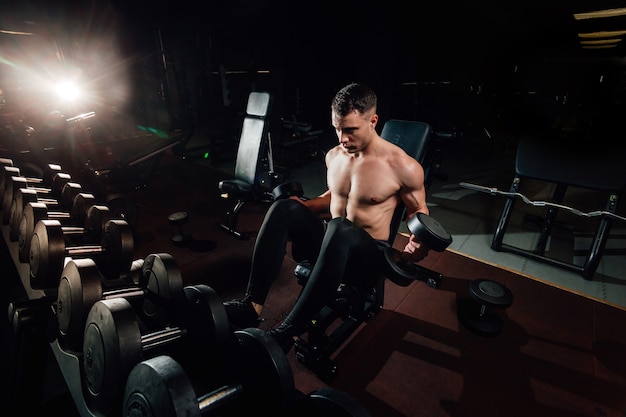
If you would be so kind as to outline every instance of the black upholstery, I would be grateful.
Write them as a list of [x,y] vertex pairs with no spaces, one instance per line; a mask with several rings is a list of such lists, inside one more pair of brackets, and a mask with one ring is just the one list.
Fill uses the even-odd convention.
[[[385,123],[381,132],[381,136],[388,141],[395,144],[403,149],[421,163],[425,158],[426,153],[428,146],[428,141],[432,132],[431,126],[425,122],[394,119],[390,119]],[[405,216],[405,208],[402,204],[397,207],[392,221],[390,225],[390,235],[388,243],[392,245],[399,227]]]
[[[587,192],[592,191],[605,196],[605,204],[604,211],[614,214],[617,209],[620,195],[626,186],[626,170],[623,165],[626,160],[626,145],[618,145],[572,141],[568,142],[547,137],[522,137],[519,142],[516,155],[515,174],[509,192],[519,193],[526,196],[522,187],[526,178],[553,184],[554,188],[550,203],[562,205],[568,188],[575,187]],[[599,220],[589,219],[598,222],[593,240],[582,265],[552,257],[545,250],[560,208],[548,205],[535,246],[531,251],[505,242],[505,236],[517,197],[509,196],[505,202],[492,242],[492,250],[515,253],[539,261],[579,273],[586,279],[593,279],[607,241],[613,220],[611,216],[602,216]]]
[[270,113],[272,97],[269,92],[251,92],[249,95],[237,152],[234,178],[223,180],[219,183],[219,189],[223,197],[235,200],[234,206],[226,212],[224,221],[219,227],[239,238],[247,237],[237,230],[237,224],[239,212],[247,201],[267,198],[267,193],[274,185],[273,174],[270,160],[268,160],[271,150],[269,139],[268,117]]
[[[296,341],[295,349],[297,359],[307,367],[315,372],[323,380],[330,382],[336,375],[339,367],[329,358],[353,332],[362,324],[378,313],[382,309],[384,300],[384,286],[386,277],[382,276],[377,281],[376,286],[368,292],[359,291],[354,288],[342,285],[338,289],[335,299],[321,310],[309,326],[307,334]],[[431,132],[431,126],[423,122],[392,119],[386,122],[381,133],[383,138],[401,147],[421,163],[424,159]],[[399,228],[406,214],[405,206],[401,203],[396,209],[390,228],[389,245],[393,244]],[[296,274],[302,284],[307,280],[302,275],[307,277],[310,272],[311,265],[299,264],[296,268]]]

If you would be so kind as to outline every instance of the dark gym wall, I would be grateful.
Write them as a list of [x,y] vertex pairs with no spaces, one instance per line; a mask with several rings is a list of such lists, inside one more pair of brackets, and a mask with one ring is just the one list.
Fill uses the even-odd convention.
[[[119,28],[120,48],[133,72],[134,88],[131,107],[133,112],[151,114],[167,111],[174,126],[225,119],[225,114],[239,111],[251,89],[270,90],[274,95],[272,118],[277,119],[294,116],[321,129],[330,128],[328,107],[334,92],[347,82],[358,81],[371,85],[380,96],[379,113],[382,121],[392,117],[424,120],[439,128],[466,123],[470,120],[509,117],[516,123],[545,129],[581,111],[568,98],[601,102],[616,90],[598,82],[606,62],[591,62],[581,65],[570,51],[553,49],[539,42],[540,35],[557,29],[536,27],[531,38],[517,19],[527,19],[516,4],[507,12],[497,6],[487,8],[459,0],[410,4],[396,0],[385,1],[361,0],[302,2],[296,5],[272,0],[238,0],[197,3],[190,0],[168,1],[74,0],[65,8],[75,13],[83,28],[95,23],[102,32],[105,26]],[[19,4],[45,4],[49,9],[46,18],[57,21],[62,9],[41,0],[28,0]],[[622,69],[612,74],[619,86],[624,77]],[[102,22],[102,9],[110,16],[115,10],[118,16]],[[609,115],[586,103],[589,112]],[[33,13],[42,7],[23,7],[24,13]],[[219,74],[221,68],[227,75],[225,84]],[[167,87],[165,92],[157,91],[163,84]],[[163,56],[169,66],[163,69]],[[269,69],[269,74],[256,72]],[[559,99],[567,95],[567,103]]]

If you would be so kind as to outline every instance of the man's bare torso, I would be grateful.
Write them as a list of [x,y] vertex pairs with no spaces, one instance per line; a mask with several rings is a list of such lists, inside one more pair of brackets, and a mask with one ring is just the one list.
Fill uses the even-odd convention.
[[398,192],[402,186],[397,174],[397,168],[406,155],[400,154],[401,150],[394,146],[388,146],[382,140],[377,142],[375,149],[370,149],[366,152],[355,154],[346,153],[340,146],[334,148],[329,152],[327,160],[327,183],[332,196],[330,209],[332,217],[345,217],[364,229],[375,239],[384,240],[389,239],[389,225],[395,209],[399,201]]

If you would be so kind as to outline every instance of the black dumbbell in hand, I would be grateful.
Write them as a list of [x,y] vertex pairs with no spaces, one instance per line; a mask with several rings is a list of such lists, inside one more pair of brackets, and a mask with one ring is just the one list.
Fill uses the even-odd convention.
[[[405,261],[402,256],[402,252],[389,246],[384,252],[388,267],[387,272],[390,279],[395,283],[402,286],[406,286],[416,280],[423,280],[430,286],[435,288],[439,286],[441,279],[441,275],[435,272],[411,262]],[[423,213],[418,213],[407,220],[407,226],[410,232],[416,236],[419,241],[429,249],[439,252],[443,251],[452,243],[452,236],[445,230],[441,224],[432,217]]]
[[302,185],[298,182],[286,182],[280,184],[273,188],[272,192],[272,196],[274,201],[294,196],[298,197],[303,198],[304,192]]

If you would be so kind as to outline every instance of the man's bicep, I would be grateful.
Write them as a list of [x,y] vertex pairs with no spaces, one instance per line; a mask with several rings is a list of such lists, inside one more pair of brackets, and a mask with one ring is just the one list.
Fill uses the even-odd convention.
[[406,180],[405,190],[402,197],[407,210],[407,217],[410,217],[418,212],[421,212],[427,214],[429,213],[426,200],[426,193],[424,181],[424,170],[420,164],[412,165],[412,168],[408,174]]

